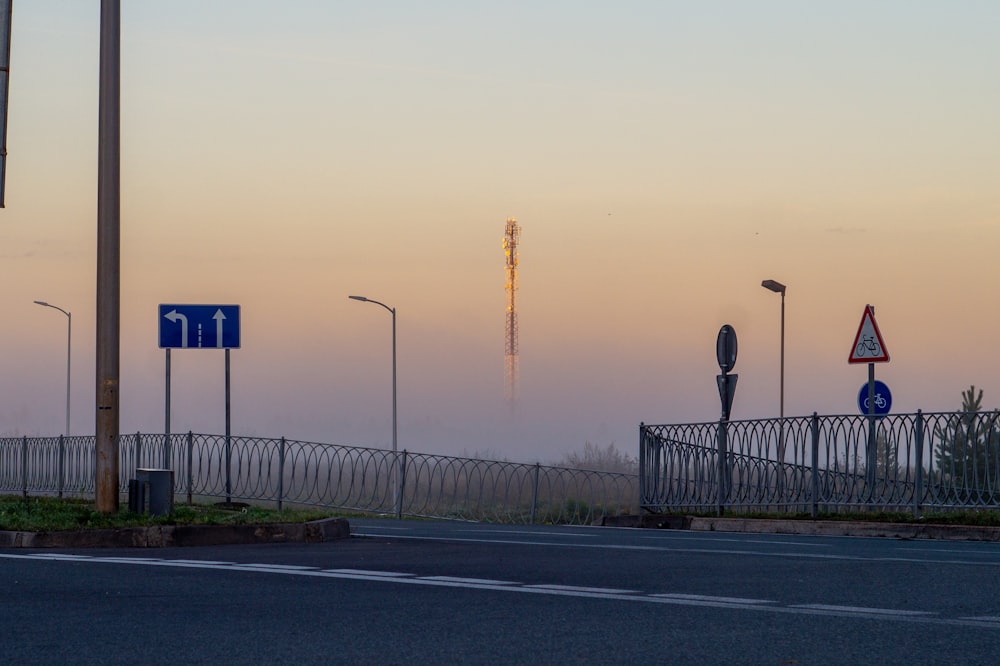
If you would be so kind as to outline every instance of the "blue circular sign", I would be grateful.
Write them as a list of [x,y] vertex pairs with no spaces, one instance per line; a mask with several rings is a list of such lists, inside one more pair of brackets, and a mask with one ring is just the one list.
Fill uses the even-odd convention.
[[[874,380],[874,415],[879,416],[884,416],[890,412],[892,404],[892,395],[887,385],[879,380]],[[861,414],[865,415],[869,414],[868,382],[862,385],[858,395],[858,406]]]

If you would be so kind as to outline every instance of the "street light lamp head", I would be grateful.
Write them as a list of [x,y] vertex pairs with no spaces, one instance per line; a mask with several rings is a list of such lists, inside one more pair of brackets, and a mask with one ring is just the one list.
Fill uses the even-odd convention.
[[774,280],[768,279],[761,282],[763,287],[777,293],[785,294],[786,286]]
[[50,307],[48,303],[43,301],[35,300],[34,303],[43,306]]
[[350,294],[349,299],[350,299],[367,302],[369,299],[363,296],[351,295]]

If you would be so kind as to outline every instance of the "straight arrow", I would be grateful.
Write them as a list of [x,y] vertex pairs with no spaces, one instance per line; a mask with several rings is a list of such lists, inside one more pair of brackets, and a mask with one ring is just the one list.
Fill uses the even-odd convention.
[[223,322],[226,318],[221,309],[218,309],[213,318],[216,322],[216,348],[223,348]]

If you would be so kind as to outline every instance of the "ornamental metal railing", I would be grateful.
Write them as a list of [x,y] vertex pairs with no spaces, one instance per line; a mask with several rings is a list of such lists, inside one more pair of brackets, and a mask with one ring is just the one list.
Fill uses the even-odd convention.
[[[589,524],[608,516],[637,513],[639,497],[637,475],[549,466],[343,446],[288,440],[186,433],[121,435],[119,439],[119,491],[124,494],[137,468],[173,469],[176,498],[189,503],[206,499],[248,502],[273,502],[279,509],[291,504],[386,515],[427,517],[492,522]],[[0,492],[70,496],[92,496],[95,491],[94,469],[95,437],[0,438]]]
[[915,517],[928,510],[1000,509],[1000,411],[901,414],[882,417],[858,416],[822,416],[677,425],[640,425],[640,504],[643,510],[656,513],[682,511],[784,512],[788,511],[812,513],[861,510],[912,511]]

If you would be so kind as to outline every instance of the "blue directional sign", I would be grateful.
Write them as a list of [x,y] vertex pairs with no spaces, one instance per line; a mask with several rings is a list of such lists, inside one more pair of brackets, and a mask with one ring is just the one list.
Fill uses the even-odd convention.
[[[885,416],[890,412],[892,404],[892,396],[887,384],[875,379],[874,384],[875,403],[874,410],[874,415],[879,416]],[[862,385],[858,395],[858,406],[861,414],[865,415],[869,414],[868,382]]]
[[159,348],[217,349],[240,348],[240,307],[236,305],[188,305],[162,304],[158,306],[159,319]]

